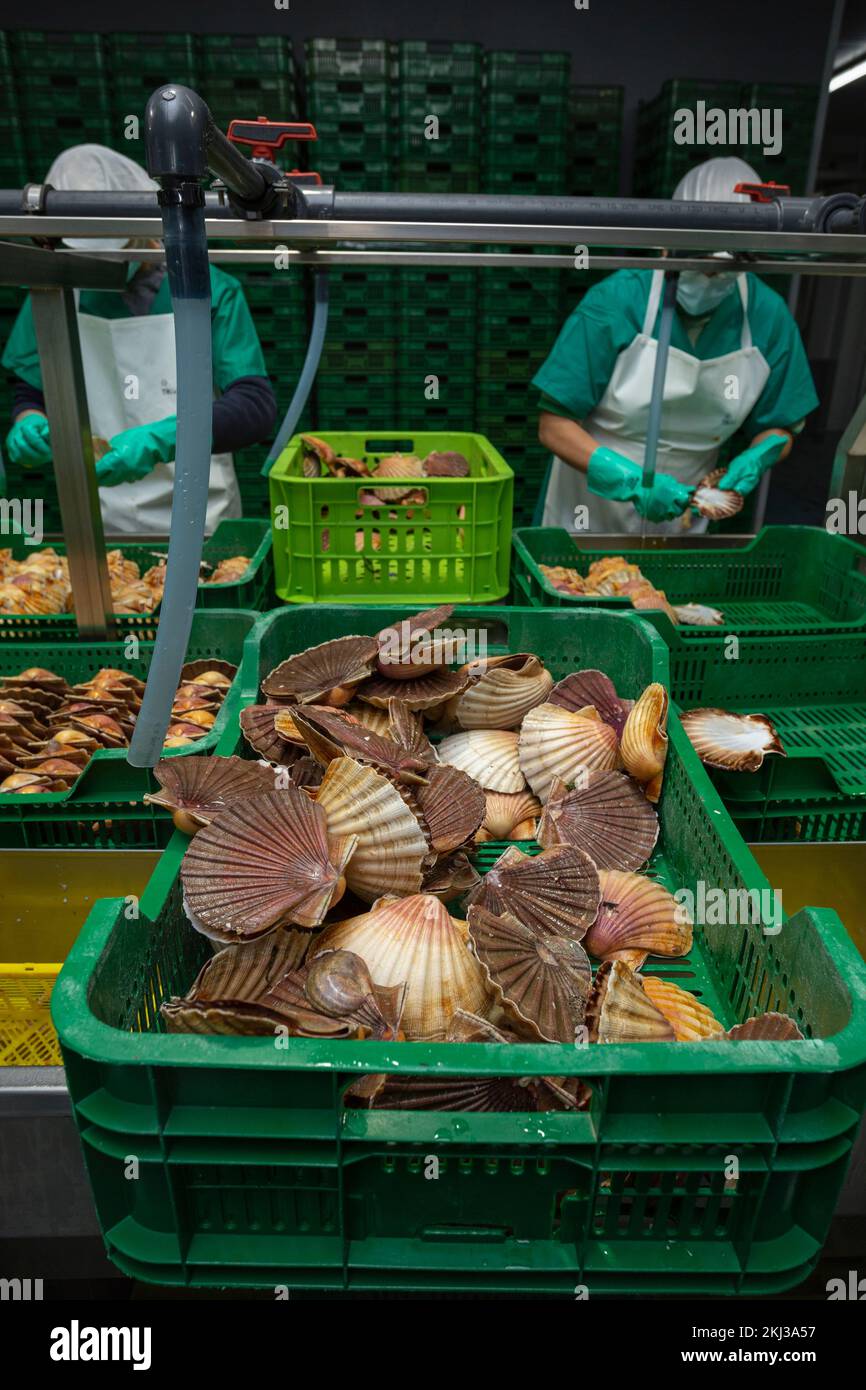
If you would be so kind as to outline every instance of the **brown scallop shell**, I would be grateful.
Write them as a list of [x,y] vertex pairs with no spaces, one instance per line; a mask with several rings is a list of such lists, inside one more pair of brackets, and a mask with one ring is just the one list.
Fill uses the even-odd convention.
[[[437,761],[439,757],[425,732],[421,716],[415,713],[399,698],[389,700],[387,708],[387,731],[390,738],[413,756],[429,763]],[[360,706],[370,714],[380,713],[372,706]]]
[[365,636],[346,636],[319,644],[291,657],[279,665],[264,678],[261,689],[267,698],[294,704],[316,703],[334,705],[346,704],[356,688],[373,670],[378,651],[377,638]]
[[637,969],[649,956],[676,957],[686,955],[692,946],[692,927],[682,907],[668,890],[652,879],[638,873],[615,870],[602,870],[599,874],[601,900],[597,916],[583,941],[590,955],[601,961],[620,960]]
[[45,668],[37,667],[29,667],[14,675],[3,676],[3,683],[5,687],[31,688],[61,694],[67,690],[68,684],[64,677]]
[[628,713],[634,702],[619,698],[613,683],[605,673],[595,669],[586,669],[568,675],[554,685],[548,698],[548,703],[559,705],[574,712],[579,712],[588,707],[594,707],[603,721],[613,727],[621,738]]
[[440,856],[433,867],[425,874],[422,885],[422,892],[437,897],[440,901],[447,903],[465,895],[480,882],[480,876],[472,865],[466,854],[459,852],[449,856]]
[[222,757],[204,755],[164,758],[154,767],[154,775],[161,788],[159,792],[145,794],[144,801],[173,811],[176,825],[190,833],[212,821],[215,817],[240,800],[275,790],[274,773],[270,766],[234,756]]
[[387,709],[389,700],[398,692],[400,698],[410,710],[431,710],[463,691],[467,679],[458,672],[441,667],[437,667],[428,673],[400,680],[377,674],[370,677],[356,690],[359,699],[374,706]]
[[[414,614],[380,631],[377,636],[379,651],[377,667],[380,674],[396,681],[414,680],[429,674],[446,665],[450,658],[435,649],[425,650],[425,639],[450,618],[454,610],[454,604],[447,604]],[[390,692],[403,700],[404,695],[395,689]]]
[[776,1012],[769,1012],[748,1018],[744,1023],[733,1026],[725,1035],[729,1040],[748,1041],[782,1041],[805,1040],[805,1036],[794,1020],[787,1015]]
[[345,889],[344,872],[357,843],[353,835],[340,836],[329,831],[324,811],[300,789],[292,786],[243,800],[221,812],[193,838],[183,860],[181,875],[187,910],[194,925],[206,934],[227,942],[248,940],[289,924],[305,927],[318,926]]
[[419,892],[430,852],[428,842],[416,817],[392,782],[376,770],[342,756],[329,764],[317,794],[317,804],[324,810],[331,835],[355,837],[356,849],[347,867],[347,884],[364,902],[373,902],[384,893],[415,894]]
[[423,827],[427,833],[431,848],[438,854],[447,854],[462,848],[472,842],[485,814],[486,802],[482,788],[467,774],[451,766],[438,764],[426,769],[427,783],[412,790],[412,802],[417,805]]
[[733,490],[719,488],[718,483],[726,472],[726,468],[718,468],[706,475],[698,485],[693,494],[691,504],[700,515],[712,521],[719,521],[727,519],[739,513],[744,505],[744,496]]
[[[190,682],[197,681],[199,677],[210,672],[218,672],[231,683],[236,675],[238,668],[236,664],[212,657],[192,660],[184,664],[181,671],[181,682]],[[141,685],[139,694],[144,691]]]
[[518,728],[527,712],[547,699],[553,686],[553,679],[537,656],[530,654],[514,654],[470,663],[462,669],[469,677],[467,688],[457,699],[449,703],[447,714],[463,729],[513,729]]
[[509,914],[497,915],[477,904],[469,907],[469,931],[474,951],[484,967],[490,984],[509,1016],[515,1019],[520,1029],[543,1041],[575,1043],[576,1031],[583,1023],[592,974],[588,957],[578,941],[550,934],[540,935]]
[[631,778],[617,771],[589,771],[580,786],[569,791],[561,780],[552,785],[537,833],[538,842],[546,847],[556,844],[569,844],[587,853],[600,869],[636,870],[647,862],[657,841],[659,830],[656,812],[643,793]]
[[470,473],[470,464],[463,454],[457,451],[431,451],[423,461],[423,472],[428,477],[468,477]]
[[345,949],[320,952],[305,968],[304,991],[311,1006],[325,1015],[350,1021],[379,1039],[394,1039],[398,1035],[406,994],[406,984],[387,987],[375,984],[363,958]]
[[535,1100],[537,1094],[545,1094],[540,1087],[531,1083],[523,1087],[508,1077],[465,1077],[417,1076],[388,1073],[366,1077],[352,1085],[346,1093],[348,1102],[367,1108],[395,1110],[461,1112],[466,1113],[505,1113],[534,1111],[538,1108],[557,1108],[552,1105],[536,1107]]
[[601,897],[598,872],[592,860],[579,849],[560,845],[543,851],[535,857],[528,856],[512,845],[504,852],[471,893],[468,902],[480,905],[495,914],[510,913],[521,924],[541,935],[558,935],[580,941],[596,917]]
[[[376,734],[357,721],[339,711],[317,706],[306,706],[302,709],[295,707],[292,712],[295,726],[316,759],[325,767],[336,757],[347,756],[376,767],[396,782],[411,785],[425,785],[427,778],[427,765],[423,760],[413,756],[392,740]],[[279,733],[281,716],[277,715],[276,726]]]
[[762,714],[738,714],[715,708],[689,710],[680,716],[683,727],[702,762],[711,767],[740,772],[753,772],[761,767],[765,756],[772,754],[787,756],[778,733],[770,718]]
[[596,975],[586,1009],[586,1021],[590,1042],[609,1043],[675,1041],[675,1028],[651,1000],[634,972],[622,961],[607,961],[601,965]]
[[263,938],[250,942],[244,942],[219,950],[204,965],[185,996],[172,998],[162,1004],[160,1012],[170,1033],[250,1034],[273,1034],[275,1027],[285,1021],[283,1011],[266,1008],[261,1001],[275,983],[287,973],[301,966],[312,938],[308,933],[280,929]]
[[285,706],[271,703],[267,704],[247,706],[240,711],[239,719],[241,730],[248,745],[263,758],[268,761],[284,764],[291,763],[298,755],[298,750],[293,748],[292,744],[277,733],[274,724],[275,717]]

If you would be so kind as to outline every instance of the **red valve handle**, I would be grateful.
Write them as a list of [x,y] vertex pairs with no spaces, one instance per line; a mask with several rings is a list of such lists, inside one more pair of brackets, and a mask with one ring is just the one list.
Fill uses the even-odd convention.
[[741,182],[734,186],[734,192],[747,194],[753,202],[768,203],[773,201],[773,194],[778,194],[790,197],[791,187],[787,185],[777,183],[772,181],[758,183]]
[[317,140],[317,134],[314,126],[307,122],[272,122],[260,115],[255,121],[233,119],[229,124],[228,138],[233,144],[253,146],[251,157],[269,159],[275,154],[290,140]]

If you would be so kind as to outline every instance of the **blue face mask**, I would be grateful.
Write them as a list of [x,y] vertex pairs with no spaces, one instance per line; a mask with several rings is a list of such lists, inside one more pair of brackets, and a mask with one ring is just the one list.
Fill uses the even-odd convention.
[[732,292],[738,276],[734,273],[720,273],[710,276],[700,272],[685,271],[680,274],[677,291],[677,302],[687,314],[697,316],[711,313]]

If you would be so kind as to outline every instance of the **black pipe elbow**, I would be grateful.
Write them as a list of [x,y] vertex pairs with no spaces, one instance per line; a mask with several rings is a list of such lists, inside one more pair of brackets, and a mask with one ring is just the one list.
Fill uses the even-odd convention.
[[180,85],[166,84],[153,92],[146,105],[144,137],[148,173],[155,179],[201,180],[208,174],[209,134],[214,122],[207,104],[195,91]]

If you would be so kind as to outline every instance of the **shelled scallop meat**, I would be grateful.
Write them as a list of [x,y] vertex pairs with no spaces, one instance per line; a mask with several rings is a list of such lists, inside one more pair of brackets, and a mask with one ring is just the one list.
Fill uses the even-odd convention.
[[[49,669],[32,667],[1,679],[0,695],[0,794],[35,795],[69,790],[99,748],[124,748],[129,744],[145,683],[131,672],[114,668],[102,668],[93,676],[73,684]],[[165,748],[189,747],[210,732],[237,669],[233,664],[212,658],[186,663],[173,703]]]
[[[391,630],[330,640],[284,659],[261,683],[261,701],[240,714],[247,756],[166,758],[155,769],[160,788],[149,799],[171,811],[178,829],[191,836],[180,873],[185,915],[215,948],[187,994],[164,1002],[161,1015],[169,1031],[388,1040],[555,1044],[716,1040],[732,1038],[707,1004],[664,976],[664,961],[686,958],[692,948],[692,923],[654,865],[667,747],[668,693],[656,682],[627,699],[599,669],[578,670],[557,682],[535,653],[490,654],[454,668],[427,639],[451,614],[447,606],[408,619],[396,653]],[[550,1076],[533,1078],[367,1076],[350,1088],[352,1103],[393,1108],[550,1110],[585,1107],[591,1092],[575,1077],[558,1075],[552,1059]],[[752,1020],[745,1036],[762,1037],[763,1022]]]

